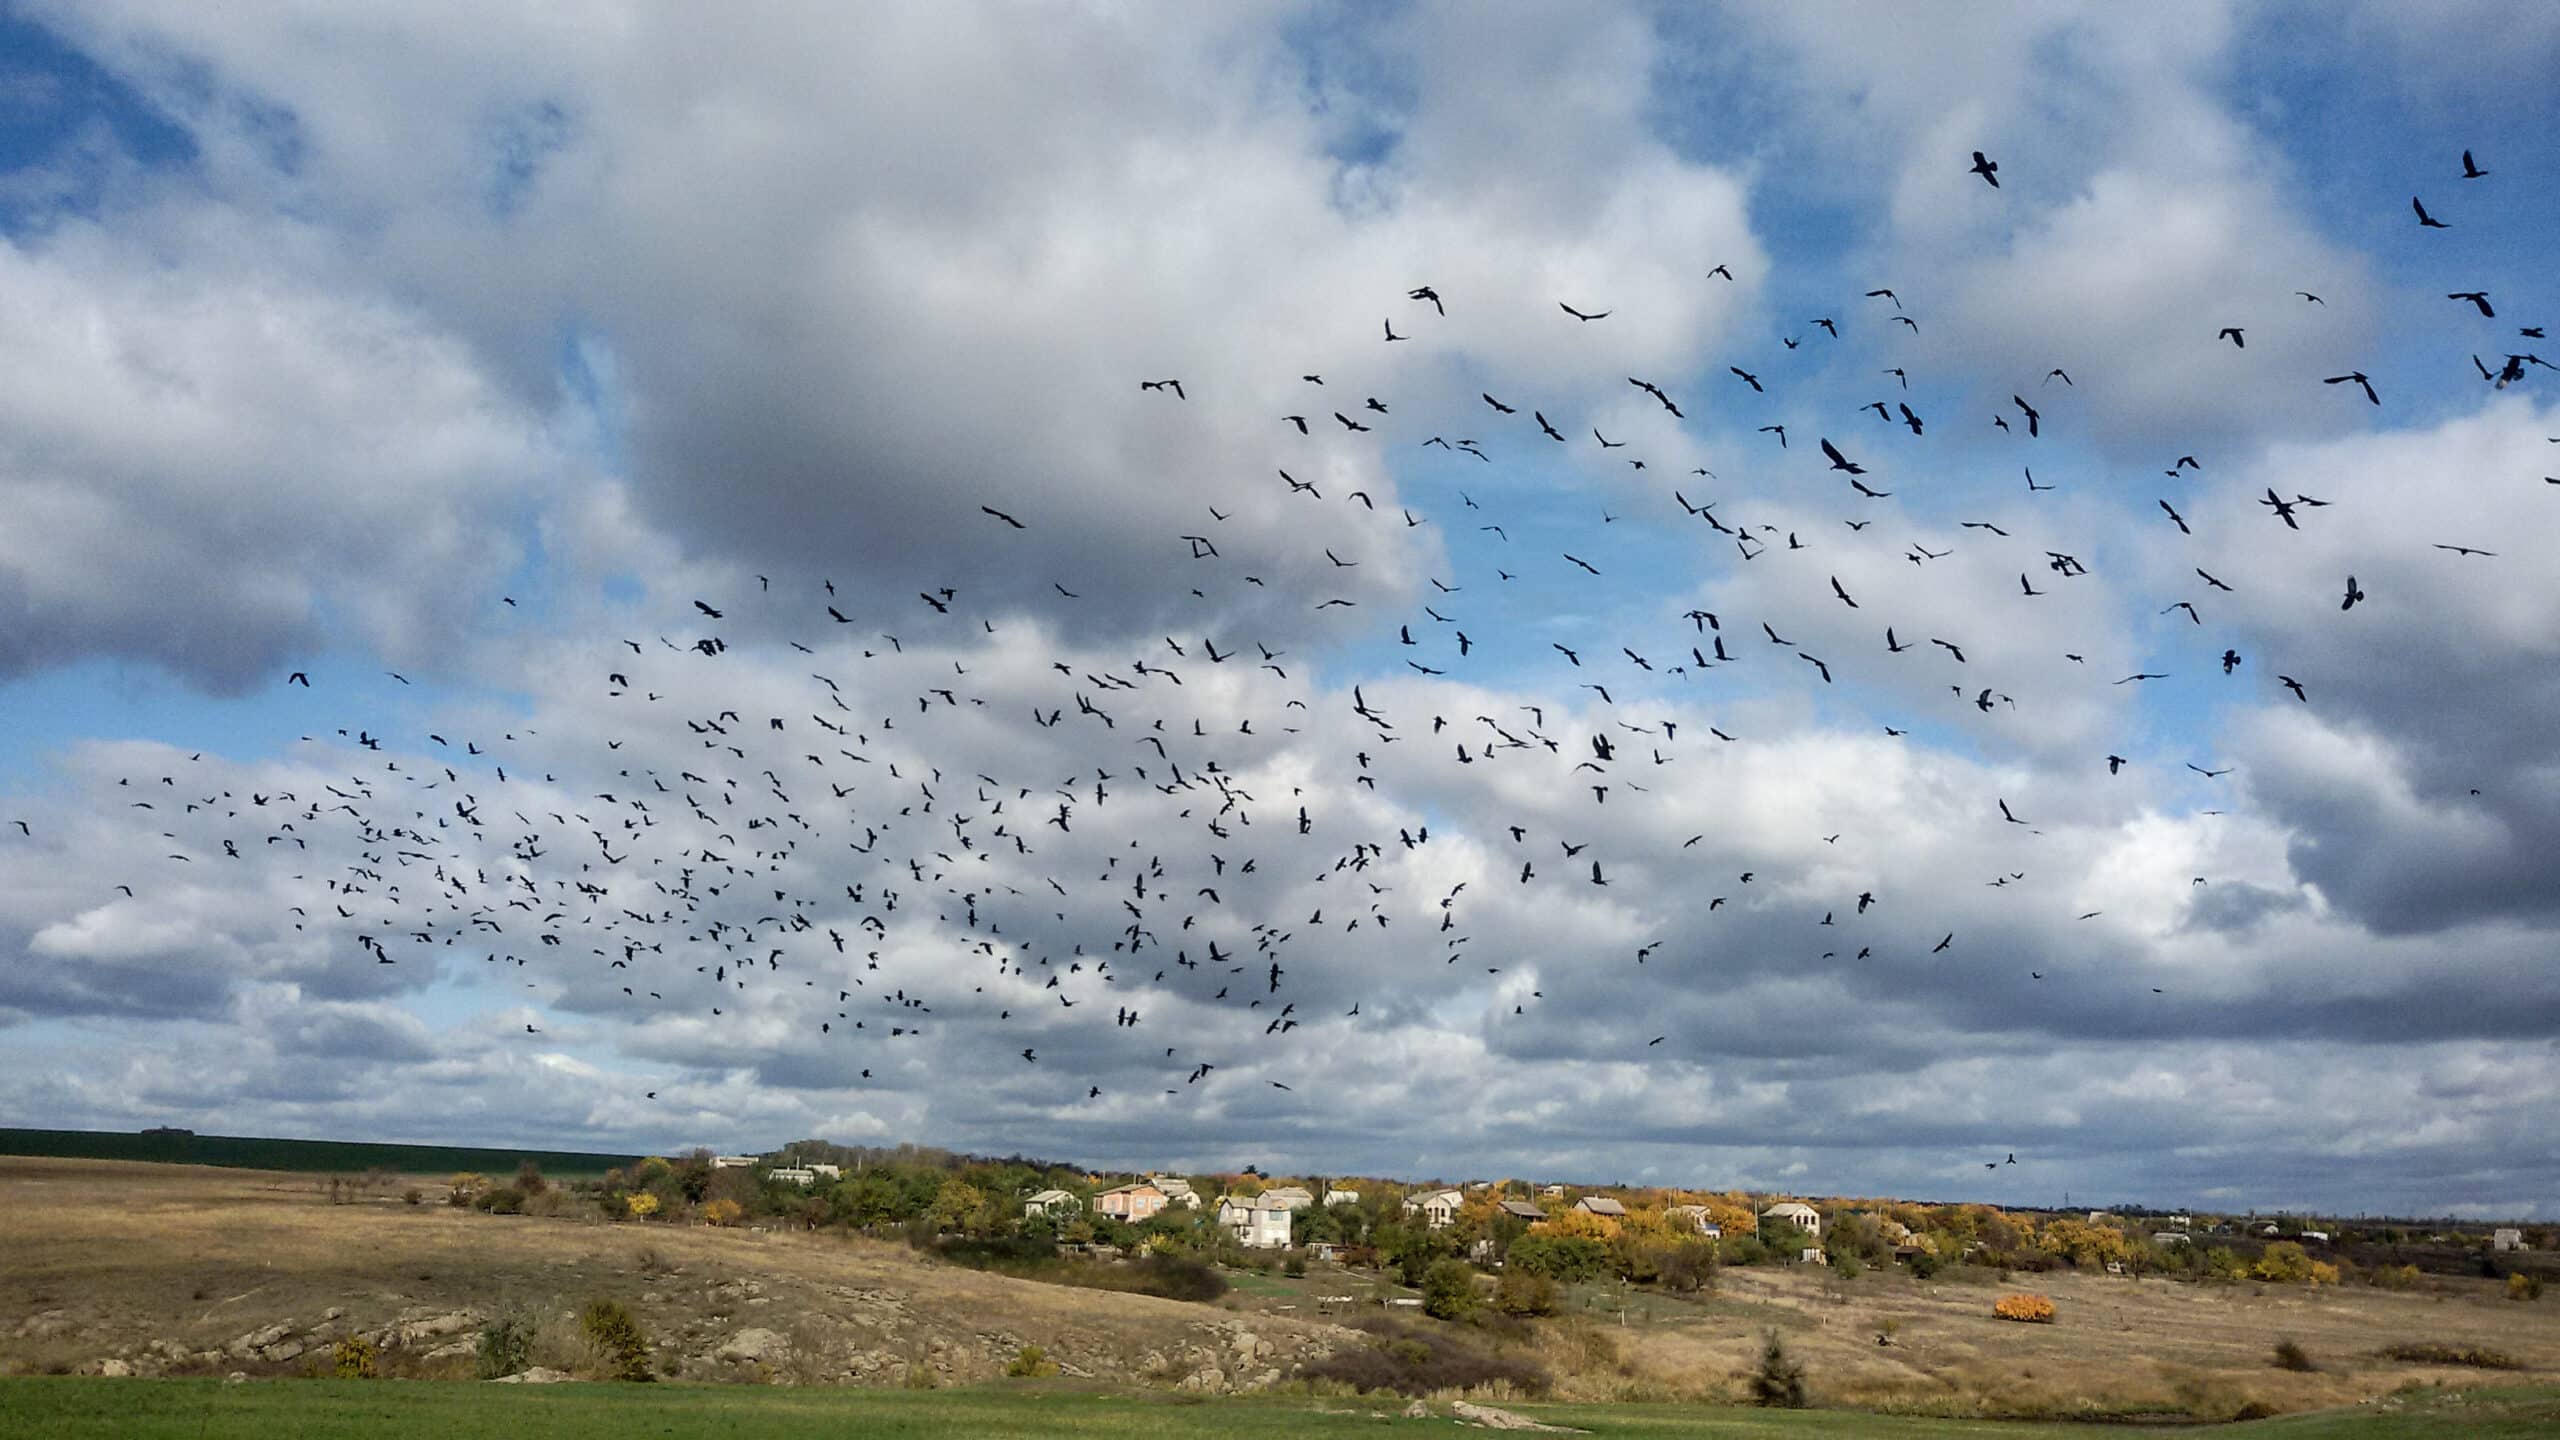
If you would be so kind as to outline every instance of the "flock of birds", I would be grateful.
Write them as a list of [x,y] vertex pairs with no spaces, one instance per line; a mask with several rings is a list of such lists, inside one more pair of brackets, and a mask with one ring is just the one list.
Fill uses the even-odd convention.
[[[1809,684],[1931,656],[1962,714],[2017,707],[1998,681],[1968,680],[1967,641],[1908,629],[1830,573],[1818,595],[1874,628],[1872,654],[1817,656],[1761,617],[1687,609],[1642,642],[1547,641],[1594,700],[1494,714],[1429,713],[1431,688],[1354,683],[1338,715],[1286,651],[1250,637],[1165,639],[1115,664],[1005,665],[1012,616],[940,587],[868,616],[830,581],[694,600],[684,634],[625,641],[598,670],[608,734],[389,739],[366,726],[303,738],[354,767],[312,790],[238,793],[171,771],[118,777],[116,801],[164,838],[166,875],[135,875],[101,903],[139,905],[210,866],[258,864],[287,890],[292,928],[369,965],[463,964],[514,977],[559,1010],[679,1024],[740,1056],[803,1051],[847,1086],[918,1074],[915,1047],[965,1020],[970,1036],[1024,1029],[997,1054],[1037,1076],[1045,1099],[1100,1103],[1124,1059],[1148,1061],[1166,1094],[1208,1093],[1236,1074],[1285,1092],[1291,1031],[1371,1023],[1337,966],[1319,1018],[1295,955],[1305,945],[1416,971],[1479,966],[1466,881],[1411,898],[1401,891],[1442,836],[1418,821],[1376,824],[1362,791],[1389,802],[1424,768],[1527,766],[1589,816],[1583,836],[1515,824],[1468,839],[1511,887],[1608,887],[1631,867],[1656,880],[1655,919],[1697,924],[1752,895],[1755,867],[1726,871],[1730,886],[1662,869],[1728,837],[1703,832],[1637,853],[1624,817],[1656,802],[1646,778],[1701,746],[1743,745],[1742,737],[1612,695],[1782,655]],[[1393,627],[1403,665],[1426,681],[1444,678],[1510,642],[1469,633],[1467,588],[1509,584],[1534,567],[1598,578],[1612,555],[1537,548],[1466,492],[1449,520],[1328,490],[1319,470],[1283,457],[1275,496],[1374,526],[1464,525],[1519,558],[1447,583]],[[1421,434],[1387,398],[1340,399],[1319,367],[1296,379],[1309,404],[1276,420],[1288,445],[1403,443],[1489,464],[1488,444],[1582,445],[1648,470],[1630,443],[1523,396],[1480,395],[1490,440]],[[1766,423],[1764,464],[1825,465],[1852,534],[1893,515],[1892,489],[1847,430],[1864,412],[1914,439],[1939,433],[1896,366],[1890,396],[1840,412],[1838,438]],[[1911,930],[1882,871],[1804,918],[1835,958],[1937,957],[1957,946],[1954,929]],[[1721,482],[1702,466],[1665,489],[1662,524],[1703,526],[1747,562],[1823,548],[1686,492]],[[1349,782],[1327,800],[1266,763],[1325,723],[1348,733]],[[2079,382],[2057,365],[1986,422],[2023,448],[2046,436]],[[744,632],[784,637],[806,674],[789,690],[735,679],[733,644],[781,652]],[[2014,602],[2032,603],[2092,573],[2076,554],[2043,549],[2020,557]],[[1210,506],[1167,539],[1197,565],[1228,566],[1218,530],[1232,515]],[[1450,301],[1423,283],[1381,327],[1387,345],[1448,319]],[[2329,499],[2268,489],[2257,501],[2270,524],[2298,532]],[[976,506],[995,543],[1034,527],[1007,505]],[[2549,364],[2519,352],[2478,374],[2500,389]],[[1735,398],[1768,396],[1777,374],[1728,364]],[[1047,755],[1126,756],[1063,776],[1033,771]],[[2353,371],[2305,378],[2384,403],[2370,377]],[[1689,417],[1667,385],[1627,378],[1675,424]],[[2236,647],[2203,645],[2198,662],[2229,676],[2249,662]],[[1333,897],[1302,917],[1273,909],[1309,882]],[[1612,309],[1558,301],[1566,326],[1605,327]],[[1841,329],[1829,315],[1780,340],[1789,352]],[[2202,325],[2198,344],[2247,347],[2245,327]],[[1192,402],[1181,378],[1137,382],[1169,406]],[[1860,297],[1916,332],[1894,289]],[[1981,822],[2035,831],[2001,796]],[[1503,996],[1524,1021],[1548,997],[1532,987]],[[2312,702],[2315,681],[2270,670],[2295,701]],[[1961,525],[1993,547],[2012,533],[1987,519]],[[1952,553],[1916,543],[1903,558],[1926,568]],[[1971,171],[1997,190],[1998,164],[1975,151]],[[1308,595],[1316,612],[1357,609],[1348,597]],[[2368,601],[2355,576],[2343,575],[2343,610]],[[2166,524],[2191,537],[2189,517],[2161,497]],[[1064,605],[1083,592],[1064,574],[1049,581]],[[2492,320],[2488,293],[2450,297]],[[1319,545],[1330,572],[1363,563]],[[1634,1034],[1628,1060],[1671,1038]],[[2184,454],[2165,468],[2173,479],[2204,468]],[[2196,566],[2212,593],[2238,587]],[[2132,668],[2115,687],[2165,678]],[[2448,227],[2413,198],[2419,225]],[[1986,883],[2024,885],[2024,867]]]

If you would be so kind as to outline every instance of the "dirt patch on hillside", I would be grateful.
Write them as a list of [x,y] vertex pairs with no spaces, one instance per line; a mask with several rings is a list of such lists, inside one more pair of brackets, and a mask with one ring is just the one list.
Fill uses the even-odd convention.
[[629,1306],[655,1345],[660,1372],[692,1378],[903,1384],[958,1383],[995,1377],[1030,1344],[1072,1378],[1222,1391],[1266,1387],[1355,1336],[1330,1325],[1144,1297],[1039,1284],[932,1263],[900,1245],[830,1235],[508,1217],[402,1201],[398,1184],[353,1203],[331,1203],[323,1181],[304,1175],[112,1162],[0,1158],[0,1207],[13,1237],[0,1251],[0,1374],[49,1372],[290,1374],[327,1366],[335,1343],[352,1335],[374,1341],[387,1374],[469,1376],[480,1326],[497,1315],[520,1314],[537,1325],[540,1359],[579,1361],[574,1312],[594,1297]]

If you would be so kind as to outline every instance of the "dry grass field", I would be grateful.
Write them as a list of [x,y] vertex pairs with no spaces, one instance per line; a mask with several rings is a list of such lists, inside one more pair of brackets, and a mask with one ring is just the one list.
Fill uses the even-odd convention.
[[[1590,1325],[1621,1363],[1566,1377],[1561,1392],[1580,1399],[1646,1398],[1661,1392],[1697,1393],[1700,1378],[1733,1376],[1750,1369],[1764,1328],[1779,1327],[1821,1401],[1911,1414],[2077,1418],[2225,1418],[2354,1404],[2418,1382],[2458,1385],[2544,1381],[2560,1371],[2560,1303],[2510,1303],[2490,1281],[2431,1282],[2442,1287],[2408,1294],[2349,1288],[2187,1284],[2068,1273],[2017,1277],[2007,1286],[1872,1273],[1844,1283],[1809,1269],[1726,1269],[1715,1296],[1688,1307],[1655,1303],[1649,1323]],[[2501,1351],[2525,1367],[2514,1372],[2404,1363],[2381,1355],[2385,1346],[2413,1340]],[[2051,1324],[2014,1324],[1991,1316],[1994,1299],[2013,1290],[2049,1295],[2059,1312]],[[2274,1346],[2287,1338],[2320,1368],[2296,1373],[2273,1365]],[[1725,1380],[1722,1393],[1739,1398],[1740,1386]]]
[[[628,1305],[656,1344],[659,1369],[672,1377],[897,1386],[994,1379],[1025,1345],[1039,1345],[1072,1382],[1223,1391],[1282,1385],[1297,1363],[1356,1340],[1301,1300],[1351,1285],[1339,1274],[1286,1283],[1256,1278],[1213,1307],[1021,1281],[929,1262],[900,1246],[843,1237],[499,1216],[400,1201],[398,1185],[353,1204],[332,1204],[314,1176],[111,1162],[0,1158],[0,1206],[11,1240],[0,1252],[0,1373],[307,1374],[347,1335],[373,1336],[391,1375],[467,1378],[480,1322],[513,1311],[540,1322],[537,1362],[574,1371],[592,1362],[566,1314],[599,1295]],[[1622,1325],[1613,1306],[1534,1325],[1504,1343],[1534,1350],[1555,1375],[1558,1401],[1738,1399],[1764,1330],[1778,1328],[1806,1367],[1816,1401],[1920,1416],[2209,1419],[2350,1405],[2415,1384],[2548,1384],[2560,1371],[2560,1300],[2512,1304],[2485,1281],[2433,1281],[2421,1292],[2182,1284],[2082,1275],[2019,1276],[2011,1286],[1873,1273],[1848,1282],[1794,1268],[1723,1271],[1716,1293],[1692,1301],[1647,1295]],[[2497,1372],[2390,1360],[2382,1348],[2409,1340],[2502,1351],[2522,1368]],[[2050,1294],[2059,1314],[2049,1326],[1997,1321],[1990,1306],[2005,1287]],[[2278,1340],[2296,1341],[2317,1370],[2280,1370],[2270,1360]]]
[[[356,1204],[330,1204],[316,1177],[225,1169],[0,1157],[0,1209],[13,1239],[0,1250],[0,1374],[90,1369],[113,1357],[149,1374],[298,1374],[333,1341],[359,1332],[384,1339],[385,1368],[400,1375],[468,1377],[471,1343],[482,1319],[515,1310],[543,1320],[548,1364],[572,1369],[579,1343],[564,1316],[597,1295],[632,1309],[674,1374],[690,1377],[888,1384],[964,1382],[996,1376],[1025,1344],[1038,1344],[1068,1377],[1223,1388],[1275,1379],[1295,1360],[1338,1343],[1334,1328],[1147,1297],[1043,1285],[926,1262],[902,1246],[829,1235],[536,1219],[401,1202],[398,1187]],[[290,1333],[255,1348],[236,1343],[289,1321]]]

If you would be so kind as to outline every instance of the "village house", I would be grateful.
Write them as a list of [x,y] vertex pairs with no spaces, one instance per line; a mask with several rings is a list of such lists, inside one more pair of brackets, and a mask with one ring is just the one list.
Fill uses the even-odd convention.
[[841,1167],[831,1164],[811,1163],[803,1166],[817,1177],[833,1182],[841,1179],[842,1173]]
[[1264,1192],[1264,1198],[1281,1202],[1292,1212],[1312,1207],[1315,1202],[1314,1194],[1303,1187],[1293,1185],[1272,1188]]
[[1201,1207],[1201,1198],[1187,1180],[1168,1176],[1149,1176],[1148,1181],[1164,1193],[1168,1206],[1180,1206],[1195,1210]]
[[1712,1218],[1708,1207],[1701,1205],[1675,1205],[1666,1210],[1666,1218],[1675,1224],[1686,1223],[1692,1226],[1700,1236],[1711,1239],[1721,1239],[1721,1228]]
[[2520,1229],[2511,1227],[2494,1229],[2491,1239],[2492,1250],[2502,1252],[2522,1251],[2528,1249]]
[[1567,1192],[1567,1187],[1561,1184],[1548,1184],[1540,1187],[1539,1192],[1541,1196],[1549,1198],[1562,1198]]
[[715,1169],[744,1168],[752,1168],[761,1163],[761,1157],[749,1155],[715,1155],[712,1162]]
[[1166,1208],[1169,1198],[1166,1192],[1153,1182],[1138,1181],[1104,1190],[1095,1197],[1095,1209],[1101,1214],[1132,1223],[1143,1221],[1160,1213]]
[[1601,1196],[1585,1196],[1576,1202],[1573,1209],[1587,1214],[1615,1219],[1624,1219],[1628,1213],[1622,1203],[1613,1197]]
[[1464,1196],[1457,1190],[1444,1189],[1417,1194],[1405,1200],[1403,1207],[1406,1214],[1420,1213],[1431,1229],[1444,1228],[1453,1223],[1464,1202]]
[[1240,1243],[1250,1248],[1286,1248],[1290,1243],[1293,1210],[1286,1201],[1266,1194],[1248,1198],[1229,1195],[1220,1199],[1216,1214],[1217,1222],[1234,1234]]
[[1505,1200],[1500,1203],[1499,1210],[1505,1216],[1529,1222],[1541,1221],[1547,1218],[1546,1212],[1533,1202],[1522,1200]]
[[813,1183],[817,1177],[811,1169],[803,1167],[776,1167],[766,1171],[769,1179],[806,1187]]
[[1024,1212],[1026,1216],[1056,1215],[1073,1213],[1080,1207],[1075,1195],[1062,1190],[1048,1189],[1033,1195],[1025,1201]]
[[1792,1224],[1804,1230],[1807,1235],[1818,1238],[1822,1229],[1822,1219],[1820,1213],[1807,1204],[1795,1201],[1786,1201],[1772,1206],[1762,1212],[1761,1218],[1764,1223],[1774,1221]]
[[2153,1243],[2164,1247],[2188,1245],[2192,1238],[2189,1232],[2174,1230],[2154,1232],[2151,1237]]
[[1352,1189],[1328,1189],[1323,1197],[1323,1204],[1328,1206],[1357,1204],[1360,1198],[1360,1192]]

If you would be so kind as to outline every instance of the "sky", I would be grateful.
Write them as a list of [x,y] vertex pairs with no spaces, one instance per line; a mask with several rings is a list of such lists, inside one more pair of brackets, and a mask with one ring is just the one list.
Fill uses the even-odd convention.
[[2559,1212],[2560,954],[2560,420],[2543,352],[2560,215],[2560,12],[2539,3],[872,7],[17,3],[0,6],[0,1007],[0,1123],[628,1150],[910,1141],[1111,1166],[1555,1180],[1964,1199],[2545,1218]]

